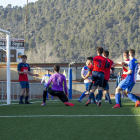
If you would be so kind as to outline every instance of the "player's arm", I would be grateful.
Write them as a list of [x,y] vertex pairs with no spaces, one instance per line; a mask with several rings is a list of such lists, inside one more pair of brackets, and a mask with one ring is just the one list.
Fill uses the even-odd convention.
[[18,71],[19,76],[20,75],[26,73],[28,73],[28,70],[26,70],[22,72],[20,71]]
[[66,79],[64,76],[64,84],[65,94],[68,96],[67,90]]
[[48,88],[50,85],[52,81],[52,75],[49,79],[49,80],[46,87]]
[[93,68],[91,67],[93,66],[89,66],[88,69],[88,74],[83,78],[86,79],[91,75],[91,73]]
[[132,73],[133,71],[133,62],[130,62],[129,68],[128,72],[124,72],[123,74],[127,74],[128,75]]
[[123,68],[124,68],[128,70],[129,69],[126,63],[124,63],[122,64]]
[[111,67],[110,71],[110,75],[111,74],[115,72],[115,68],[113,67]]
[[41,82],[42,84],[44,81],[44,77],[43,75]]
[[132,73],[134,71],[132,70],[128,70],[128,72],[124,72],[123,74],[127,74],[128,75]]
[[28,72],[29,75],[39,77],[39,75],[38,74],[34,74],[29,71]]
[[25,74],[23,73],[28,73],[28,70],[22,71],[21,70],[21,64],[19,63],[17,67],[18,71],[18,75]]
[[112,67],[121,66],[122,66],[123,62],[117,62],[113,64]]
[[28,67],[28,73],[29,75],[39,77],[39,75],[38,74],[34,74],[30,72],[30,67]]

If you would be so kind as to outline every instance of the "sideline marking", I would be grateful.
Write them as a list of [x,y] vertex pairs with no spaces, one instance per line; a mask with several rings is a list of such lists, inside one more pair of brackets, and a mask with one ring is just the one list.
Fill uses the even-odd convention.
[[0,118],[11,118],[20,117],[18,118],[23,117],[23,118],[26,117],[135,117],[133,116],[138,117],[140,117],[140,115],[21,115],[17,116],[0,116]]

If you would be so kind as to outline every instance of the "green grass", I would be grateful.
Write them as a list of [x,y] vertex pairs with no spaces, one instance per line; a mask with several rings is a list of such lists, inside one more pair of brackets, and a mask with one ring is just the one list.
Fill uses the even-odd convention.
[[[129,117],[127,116],[120,117],[112,116],[105,116],[101,117],[97,116],[83,117],[53,117],[49,116],[49,117],[13,117],[5,118],[7,117],[0,118],[0,140],[92,140],[96,139],[101,140],[135,140],[139,139],[140,135],[140,117],[134,116]],[[6,106],[0,106],[0,116],[10,116],[33,115],[140,115],[140,108],[135,108],[134,103],[127,99],[123,99],[122,102],[123,107],[118,109],[113,109],[111,108],[115,103],[113,99],[113,105],[111,105],[102,101],[102,107],[98,107],[92,104],[87,107],[82,103],[77,102],[76,100],[71,100],[75,105],[74,107],[64,106],[62,102],[58,101],[47,101],[47,105],[44,107],[40,106],[41,102],[37,102],[30,105],[24,105],[14,104]]]

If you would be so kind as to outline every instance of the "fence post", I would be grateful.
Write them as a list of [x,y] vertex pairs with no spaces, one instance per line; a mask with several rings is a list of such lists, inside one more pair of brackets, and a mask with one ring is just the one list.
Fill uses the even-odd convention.
[[69,88],[68,86],[69,94],[69,99],[72,99],[72,69],[69,68],[68,73],[69,71],[68,77],[69,81],[68,82]]
[[14,102],[14,83],[12,83],[12,99]]
[[1,88],[2,92],[2,96],[1,94],[2,103],[3,101],[3,82],[1,83],[2,89]]
[[17,83],[17,102],[18,100],[18,84],[20,83]]
[[34,83],[33,85],[33,100],[34,98]]
[[29,94],[30,92],[30,101],[31,99],[31,83],[30,85],[30,89]]

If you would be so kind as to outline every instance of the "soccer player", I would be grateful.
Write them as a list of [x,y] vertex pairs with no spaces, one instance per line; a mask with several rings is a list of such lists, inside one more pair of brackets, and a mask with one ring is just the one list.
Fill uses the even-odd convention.
[[[93,57],[88,57],[86,61],[86,66],[83,67],[81,71],[81,77],[84,78],[88,73],[88,66],[92,64]],[[85,84],[86,91],[84,91],[78,100],[79,102],[83,102],[82,99],[87,95],[85,94],[88,89],[90,80],[91,80],[91,76],[88,77],[88,78],[84,80],[84,84]],[[93,103],[97,103],[95,101],[95,97],[93,95]]]
[[[112,68],[113,62],[112,60],[108,58],[109,54],[109,51],[105,50],[103,52],[103,57],[106,58],[107,62],[108,68],[105,69],[105,74],[103,84],[103,88],[105,93],[105,97],[106,97],[110,104],[112,104],[112,102],[110,98],[109,91],[109,86],[108,82],[110,78],[110,71],[112,71],[113,73],[114,69],[113,66]],[[96,95],[97,97],[98,99],[98,94]]]
[[130,48],[129,53],[130,61],[128,65],[129,70],[127,71],[129,72],[124,72],[124,74],[127,74],[126,78],[122,81],[120,83],[116,89],[115,97],[116,105],[115,105],[111,108],[120,108],[120,100],[121,96],[120,92],[121,90],[125,90],[125,94],[127,94],[128,98],[132,100],[134,103],[135,101],[135,107],[138,107],[140,103],[140,101],[137,101],[137,100],[133,94],[131,93],[130,93],[136,82],[137,78],[138,66],[138,62],[135,58],[135,50],[131,49]]
[[[32,76],[36,76],[36,77],[40,76],[38,74],[34,74],[30,72],[30,68],[28,63],[26,63],[27,57],[26,55],[22,55],[21,57],[22,61],[23,62],[19,63],[17,67],[19,76],[19,80],[21,87],[22,91],[21,91],[19,104],[24,104],[23,100],[24,94],[25,94],[25,104],[32,104],[29,102],[28,101],[29,87],[28,74]],[[25,93],[26,92],[26,95]]]
[[[65,76],[59,73],[60,68],[59,65],[54,65],[54,68],[55,74],[52,75],[49,80],[47,84],[47,89],[49,94],[55,96],[56,96],[67,106],[74,106],[74,104],[69,102],[69,100],[67,96],[68,95],[67,92],[66,80]],[[48,90],[49,86],[52,82],[52,88]],[[63,87],[63,82],[64,84],[65,93],[64,94]]]
[[[48,101],[48,93],[46,91],[46,87],[48,82],[51,75],[50,73],[49,75],[49,70],[47,68],[46,73],[42,78],[41,82],[42,84],[45,80],[44,86],[43,97],[43,103],[47,102],[46,101],[46,96]],[[51,96],[52,98],[52,100],[54,100],[53,96]],[[51,84],[50,87],[51,89]]]
[[106,96],[109,101],[110,104],[112,104],[112,102],[110,98],[109,91],[109,86],[108,82],[110,78],[110,71],[114,72],[112,71],[115,69],[112,68],[113,62],[112,60],[108,58],[109,54],[109,51],[105,50],[104,52],[103,50],[103,57],[105,57],[107,61],[107,63],[109,67],[107,69],[106,67],[105,73],[103,85],[103,88]]
[[[91,81],[89,85],[89,88],[87,94],[90,92],[89,99],[85,105],[86,106],[87,106],[91,103],[91,99],[94,95],[94,93],[98,86],[98,91],[99,93],[98,98],[99,100],[97,106],[101,106],[101,102],[103,91],[102,92],[103,88],[103,83],[105,70],[107,66],[107,62],[105,57],[104,59],[103,55],[102,57],[103,49],[102,47],[98,47],[97,50],[97,56],[93,58],[93,65],[90,65],[88,70],[88,74],[87,75],[84,79],[87,79],[90,75],[92,73]],[[90,90],[92,86],[93,84],[93,88],[91,93]]]
[[[129,52],[130,51],[126,50],[123,52],[123,56],[124,60],[128,62],[127,64],[122,65],[123,71],[122,77],[121,75],[122,80],[126,78],[127,74],[123,74],[126,72],[128,72],[128,64],[130,60],[129,59]],[[125,91],[121,91],[123,92],[122,97],[123,99],[124,97]]]

